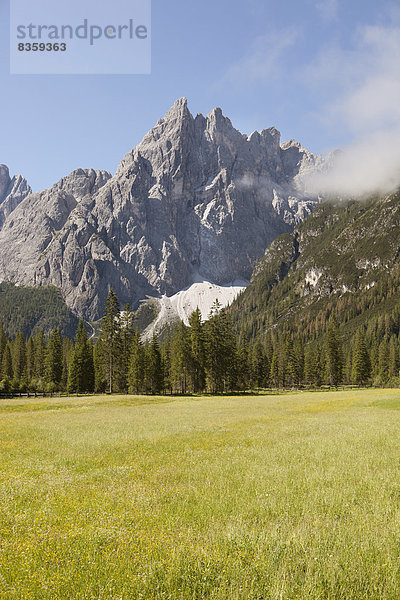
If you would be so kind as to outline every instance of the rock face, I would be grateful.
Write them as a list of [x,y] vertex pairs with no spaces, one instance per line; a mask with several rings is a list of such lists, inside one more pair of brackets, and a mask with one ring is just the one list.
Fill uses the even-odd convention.
[[0,164],[0,229],[6,219],[11,213],[32,191],[25,178],[20,175],[16,175],[12,179],[9,174],[9,170],[6,165]]
[[77,170],[49,190],[26,197],[6,217],[0,232],[0,278],[23,284],[43,285],[51,283],[61,288],[67,304],[89,320],[101,316],[109,286],[113,286],[121,301],[133,304],[147,295],[173,294],[191,284],[197,276],[220,285],[239,279],[248,280],[257,261],[263,254],[267,245],[279,234],[290,231],[311,212],[318,199],[304,196],[301,183],[303,175],[311,169],[322,168],[323,159],[309,152],[293,140],[281,145],[279,132],[273,127],[247,136],[237,132],[218,107],[207,115],[191,116],[185,99],[180,99],[144,138],[121,162],[114,177],[103,171]]

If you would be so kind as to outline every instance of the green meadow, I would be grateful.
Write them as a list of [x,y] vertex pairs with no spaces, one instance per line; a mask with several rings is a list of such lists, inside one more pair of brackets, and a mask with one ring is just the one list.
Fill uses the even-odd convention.
[[0,400],[0,599],[187,600],[213,599],[280,600],[335,599],[396,600],[400,599],[400,390],[363,390],[238,397],[160,398],[124,396],[50,399]]

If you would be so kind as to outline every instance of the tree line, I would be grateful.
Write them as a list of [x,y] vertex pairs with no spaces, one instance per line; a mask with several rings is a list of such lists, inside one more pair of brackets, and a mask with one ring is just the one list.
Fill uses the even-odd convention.
[[344,384],[365,385],[399,384],[400,355],[398,336],[386,334],[379,343],[368,344],[364,328],[360,327],[350,340],[344,340],[334,319],[329,322],[323,338],[306,342],[299,337],[272,330],[262,339],[251,343],[236,334],[229,311],[223,310],[217,300],[214,304],[208,320],[203,322],[199,308],[190,315],[188,326],[181,322],[165,334],[161,342],[155,335],[144,343],[134,325],[135,315],[128,304],[121,311],[116,294],[111,290],[108,297],[99,337],[96,341],[89,339],[83,321],[79,322],[74,342],[62,335],[56,327],[48,337],[40,330],[26,340],[21,331],[11,341],[0,325],[0,394],[27,391],[82,393],[115,393],[154,394],[219,393],[270,388],[317,387],[323,385],[336,386]]

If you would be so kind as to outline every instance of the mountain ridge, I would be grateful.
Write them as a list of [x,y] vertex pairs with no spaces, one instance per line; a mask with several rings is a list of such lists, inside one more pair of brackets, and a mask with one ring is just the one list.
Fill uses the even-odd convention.
[[173,295],[192,283],[195,272],[214,284],[223,285],[236,279],[248,280],[255,265],[269,243],[279,234],[290,231],[312,211],[318,201],[317,196],[306,196],[301,178],[310,170],[323,168],[324,159],[310,152],[293,140],[281,144],[279,132],[273,127],[247,136],[236,130],[220,108],[193,117],[188,108],[186,98],[177,100],[165,115],[121,161],[114,176],[104,171],[78,169],[47,190],[25,196],[5,218],[0,227],[0,279],[33,286],[54,285],[60,289],[67,304],[78,314],[93,321],[102,314],[109,286],[113,286],[121,301],[136,305],[147,296]]

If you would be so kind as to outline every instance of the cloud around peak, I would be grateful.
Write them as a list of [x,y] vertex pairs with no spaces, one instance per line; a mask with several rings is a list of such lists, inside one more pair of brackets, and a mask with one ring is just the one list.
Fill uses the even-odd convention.
[[400,26],[367,26],[357,31],[355,47],[351,50],[334,47],[326,49],[306,71],[306,77],[310,87],[324,86],[332,96],[321,108],[319,119],[328,127],[343,128],[353,139],[336,158],[332,169],[323,176],[317,174],[309,186],[322,188],[330,193],[353,195],[363,195],[379,191],[385,192],[393,189],[400,185]]

